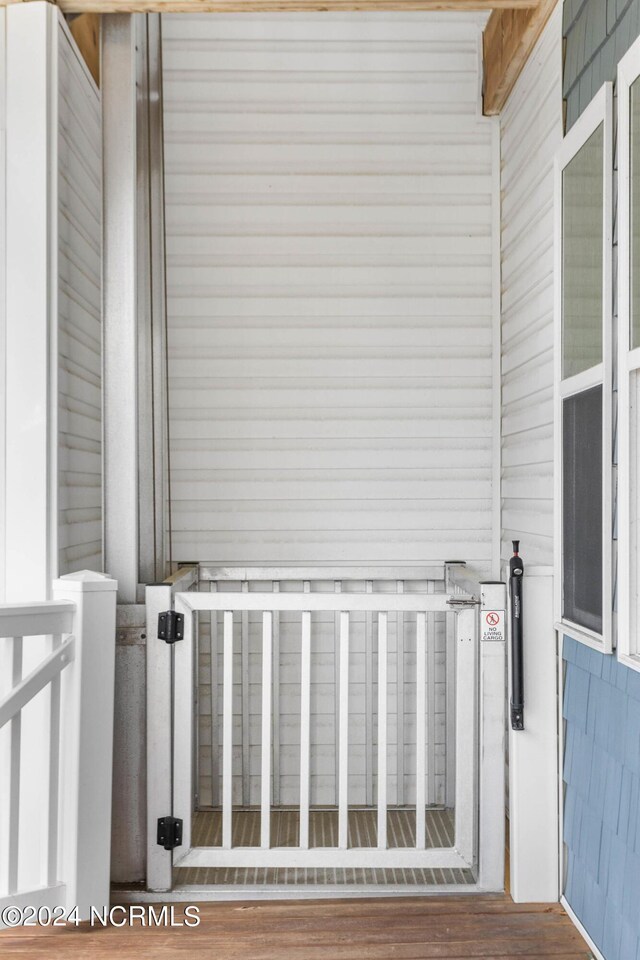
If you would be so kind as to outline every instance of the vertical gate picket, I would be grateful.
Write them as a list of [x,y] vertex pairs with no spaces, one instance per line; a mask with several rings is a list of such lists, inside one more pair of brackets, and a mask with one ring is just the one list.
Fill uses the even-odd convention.
[[[397,770],[396,802],[400,807],[405,801],[405,781],[404,731],[405,709],[404,630],[404,612],[397,612],[396,617],[396,717],[397,723],[396,746],[397,754],[396,758]],[[396,589],[399,594],[404,593],[405,583],[401,578],[396,581]]]
[[425,849],[426,841],[425,826],[426,784],[426,630],[426,613],[418,612],[416,616],[416,788],[416,849]]
[[[211,732],[210,757],[211,767],[211,805],[215,806],[219,800],[219,753],[218,730],[218,617],[217,611],[211,611],[210,616],[210,686]],[[209,587],[211,592],[217,591],[217,582],[211,581]]]
[[[242,718],[242,804],[246,806],[251,803],[250,772],[250,653],[249,612],[244,610],[241,614],[241,688]],[[246,579],[241,585],[242,593],[249,592],[249,583]]]
[[273,616],[270,611],[264,611],[263,616],[262,647],[262,746],[261,769],[261,848],[269,848],[270,844],[271,796],[271,745],[272,701],[272,668]]
[[349,744],[349,613],[345,611],[340,611],[340,622],[339,648],[340,654],[339,709],[339,771],[338,787],[339,791],[338,814],[338,848],[347,849],[348,845],[348,830],[349,760],[348,756]]
[[377,844],[379,849],[387,849],[387,732],[388,716],[387,693],[388,647],[387,628],[389,615],[385,612],[379,612],[378,617],[378,745],[377,778]]
[[223,778],[222,843],[223,849],[232,849],[232,814],[233,792],[233,611],[224,611],[223,618],[223,628],[224,632],[223,643]]
[[310,633],[311,613],[303,610],[302,615],[301,657],[301,714],[300,759],[299,846],[303,849],[309,849],[309,817],[310,795],[310,731],[311,709],[311,640]]

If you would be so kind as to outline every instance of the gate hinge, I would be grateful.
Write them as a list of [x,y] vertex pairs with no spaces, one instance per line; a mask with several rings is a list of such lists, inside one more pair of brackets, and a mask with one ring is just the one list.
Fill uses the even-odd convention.
[[184,615],[171,610],[160,613],[158,616],[158,638],[170,644],[182,639],[184,635]]
[[157,827],[157,844],[161,846],[167,851],[171,851],[182,844],[183,820],[172,816],[158,818]]

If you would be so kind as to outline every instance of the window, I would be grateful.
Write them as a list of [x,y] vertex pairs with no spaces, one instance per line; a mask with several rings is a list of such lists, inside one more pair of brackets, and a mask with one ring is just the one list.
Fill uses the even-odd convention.
[[639,441],[640,419],[638,415],[640,399],[640,40],[630,50],[621,61],[618,68],[619,220],[618,297],[618,537],[618,657],[630,666],[640,669],[640,639],[637,634],[640,623],[640,578],[638,523],[640,516],[640,445]]
[[556,497],[559,505],[557,526],[556,617],[559,629],[578,640],[607,653],[612,651],[612,220],[612,84],[605,84],[565,139],[556,159],[557,227],[556,334]]

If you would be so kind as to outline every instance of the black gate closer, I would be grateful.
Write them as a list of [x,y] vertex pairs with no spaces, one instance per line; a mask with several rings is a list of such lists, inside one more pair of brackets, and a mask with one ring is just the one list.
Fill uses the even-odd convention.
[[522,597],[522,582],[524,570],[524,566],[519,554],[519,541],[513,540],[513,547],[514,552],[509,565],[510,577],[509,577],[511,629],[511,726],[513,730],[524,730],[524,683]]

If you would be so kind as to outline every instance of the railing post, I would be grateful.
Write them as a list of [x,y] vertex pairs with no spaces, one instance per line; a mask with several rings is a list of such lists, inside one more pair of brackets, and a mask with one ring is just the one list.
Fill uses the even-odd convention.
[[54,600],[70,600],[77,606],[74,621],[75,659],[62,673],[62,694],[63,794],[61,800],[61,876],[66,880],[67,908],[77,905],[80,919],[86,919],[92,906],[102,908],[109,905],[111,828],[116,610],[117,582],[105,575],[88,571],[65,575],[53,583]]
[[480,638],[480,759],[479,784],[479,847],[478,886],[487,891],[502,891],[504,887],[505,829],[505,737],[506,711],[506,585],[502,582],[481,583]]

